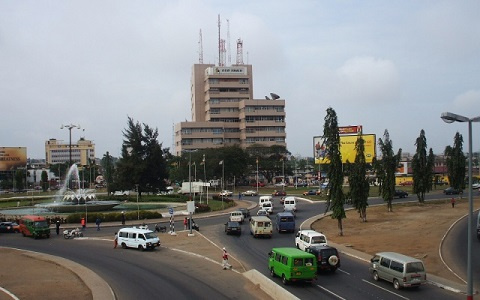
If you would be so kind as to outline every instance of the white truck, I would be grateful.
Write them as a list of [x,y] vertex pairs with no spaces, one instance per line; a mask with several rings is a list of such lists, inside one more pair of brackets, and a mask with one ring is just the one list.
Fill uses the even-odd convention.
[[181,188],[179,192],[181,194],[188,194],[192,193],[193,194],[201,193],[204,186],[205,187],[206,187],[210,185],[210,183],[200,182],[183,182]]

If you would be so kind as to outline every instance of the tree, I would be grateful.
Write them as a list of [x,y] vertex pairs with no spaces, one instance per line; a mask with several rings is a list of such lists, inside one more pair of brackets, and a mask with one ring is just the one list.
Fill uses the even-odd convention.
[[112,189],[113,178],[114,170],[114,164],[113,160],[108,151],[107,151],[105,155],[103,157],[101,161],[102,168],[104,169],[104,175],[105,173],[104,179],[106,183],[108,196],[109,195],[113,192]]
[[432,180],[434,173],[434,158],[432,149],[430,148],[429,154],[427,157],[427,142],[423,128],[420,132],[420,136],[417,138],[415,143],[416,147],[416,152],[413,157],[412,161],[413,177],[413,191],[417,196],[420,203],[424,203],[425,193],[431,191],[432,187]]
[[393,211],[392,205],[392,201],[394,196],[395,190],[395,173],[398,167],[401,155],[402,149],[399,149],[397,154],[395,155],[393,151],[393,146],[389,136],[388,130],[385,130],[384,135],[384,142],[380,137],[379,141],[379,145],[382,155],[382,159],[375,162],[375,168],[380,182],[379,191],[382,197],[387,203],[387,207],[389,212]]
[[41,173],[41,187],[43,192],[47,191],[48,189],[48,183],[49,185],[48,178],[48,174],[46,170],[43,170]]
[[369,189],[370,189],[369,181],[367,177],[367,166],[365,156],[365,141],[360,135],[357,140],[355,145],[356,155],[354,164],[349,164],[349,168],[350,174],[349,176],[350,194],[353,204],[353,205],[358,212],[363,222],[367,222],[366,211],[368,204]]
[[327,175],[329,179],[328,187],[329,191],[327,198],[327,209],[332,209],[332,218],[338,221],[339,235],[343,236],[343,230],[342,219],[346,217],[344,207],[345,197],[343,191],[343,172],[341,155],[340,150],[340,139],[337,118],[336,112],[332,108],[328,108],[326,118],[325,116],[324,131],[323,135],[326,151],[326,157],[329,159],[330,163],[328,167]]
[[168,176],[163,150],[158,142],[158,130],[152,128],[145,124],[142,125],[128,116],[128,126],[123,133],[124,138],[122,147],[121,156],[118,162],[114,180],[116,188],[131,189],[138,186],[138,191],[140,198],[142,191],[153,192],[164,189],[166,180]]
[[[246,149],[250,156],[250,165],[256,167],[256,161],[258,157],[259,168],[259,172],[268,182],[272,182],[274,177],[285,172],[281,169],[284,167],[282,160],[289,156],[291,154],[284,146],[280,146],[276,145],[268,147],[259,144],[255,144]],[[287,173],[288,171],[286,168],[285,170]]]
[[446,157],[447,172],[449,180],[450,186],[455,189],[462,190],[465,188],[466,164],[466,157],[463,152],[463,138],[461,134],[457,132],[454,138],[454,147],[448,146],[446,147],[444,153]]

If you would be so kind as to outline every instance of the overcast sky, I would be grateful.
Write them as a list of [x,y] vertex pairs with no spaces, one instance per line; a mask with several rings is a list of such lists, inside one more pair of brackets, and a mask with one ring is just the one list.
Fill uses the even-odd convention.
[[[218,14],[221,14],[221,37],[227,40],[227,18],[229,22],[231,62],[235,62],[236,39],[242,38],[244,46],[244,62],[253,65],[254,97],[262,99],[272,91],[286,100],[287,148],[294,155],[313,156],[312,138],[323,134],[323,126],[327,108],[332,107],[337,113],[340,126],[363,125],[364,132],[376,134],[378,140],[388,129],[395,151],[400,147],[405,152],[415,153],[415,141],[421,129],[425,129],[428,146],[436,153],[442,153],[446,145],[453,145],[454,134],[459,131],[464,137],[464,151],[468,151],[468,126],[462,123],[446,124],[440,118],[441,112],[448,111],[471,117],[480,116],[480,2],[475,0],[456,1],[304,1],[254,0],[232,1],[97,1],[0,1],[0,90],[1,110],[0,147],[27,147],[28,158],[45,158],[45,141],[54,138],[68,143],[69,130],[59,128],[63,124],[80,124],[81,130],[72,129],[72,141],[76,142],[82,136],[95,142],[97,158],[109,151],[112,156],[119,156],[128,116],[159,130],[159,142],[165,147],[173,148],[173,124],[190,119],[190,78],[192,65],[199,62],[199,31],[203,30],[203,63],[218,63]],[[480,123],[473,123],[473,150],[480,151]]]

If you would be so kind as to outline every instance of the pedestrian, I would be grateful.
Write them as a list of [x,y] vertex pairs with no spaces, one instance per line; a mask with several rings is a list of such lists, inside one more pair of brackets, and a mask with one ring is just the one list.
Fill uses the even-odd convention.
[[121,221],[122,225],[125,225],[125,214],[122,210]]
[[184,230],[187,230],[187,227],[188,221],[186,216],[184,219],[183,225],[184,223]]
[[114,238],[114,249],[117,248],[118,242],[118,234],[116,231]]
[[451,204],[452,208],[454,208],[455,204],[456,201],[454,197],[452,197],[451,200]]
[[228,259],[228,255],[227,251],[225,247],[223,247],[222,264],[224,270],[228,269],[232,269],[232,266],[229,264]]
[[86,222],[85,218],[82,218],[81,221],[82,230],[85,230],[86,226]]
[[101,230],[100,229],[101,219],[98,217],[97,216],[96,222],[95,222],[97,226],[97,231]]
[[56,224],[56,234],[59,235],[60,229],[60,222],[57,218],[56,222],[55,226]]

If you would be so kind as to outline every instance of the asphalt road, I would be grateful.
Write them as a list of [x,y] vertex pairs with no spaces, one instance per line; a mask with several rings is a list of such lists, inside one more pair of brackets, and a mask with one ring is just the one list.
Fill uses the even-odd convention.
[[[169,249],[161,249],[153,252],[125,251],[112,251],[111,241],[83,241],[81,246],[75,242],[66,242],[62,237],[54,237],[50,239],[38,240],[33,243],[28,239],[13,235],[0,239],[0,245],[21,248],[61,256],[79,263],[93,270],[111,285],[119,299],[157,298],[170,297],[177,299],[195,298],[216,299],[230,299],[236,282],[225,284],[225,273],[214,271],[205,276],[204,265],[199,265],[197,260],[189,260],[183,256],[166,255]],[[342,267],[333,274],[321,274],[313,285],[289,285],[285,288],[301,299],[421,299],[425,298],[440,299],[464,299],[463,295],[456,294],[427,284],[416,290],[407,290],[395,291],[390,283],[373,281],[368,271],[367,263],[342,255]],[[267,261],[267,254],[272,247],[287,246],[294,247],[294,234],[289,233],[279,234],[275,232],[272,239],[255,239],[248,232],[248,222],[244,223],[242,237],[226,236],[222,230],[228,216],[220,216],[204,219],[196,218],[204,235],[220,244],[228,247],[231,254],[242,261],[247,269],[254,268],[268,276]],[[298,201],[297,227],[309,217],[324,212],[324,204]],[[119,228],[103,228],[101,235],[112,235]],[[279,197],[275,197],[276,212],[280,211]],[[371,199],[369,204],[382,203],[381,199]],[[463,242],[459,239],[457,248],[461,251]],[[248,200],[257,201],[258,197],[249,197]],[[183,226],[180,220],[176,224],[176,228]],[[272,279],[280,285],[280,278]],[[92,232],[93,237],[98,233]]]

